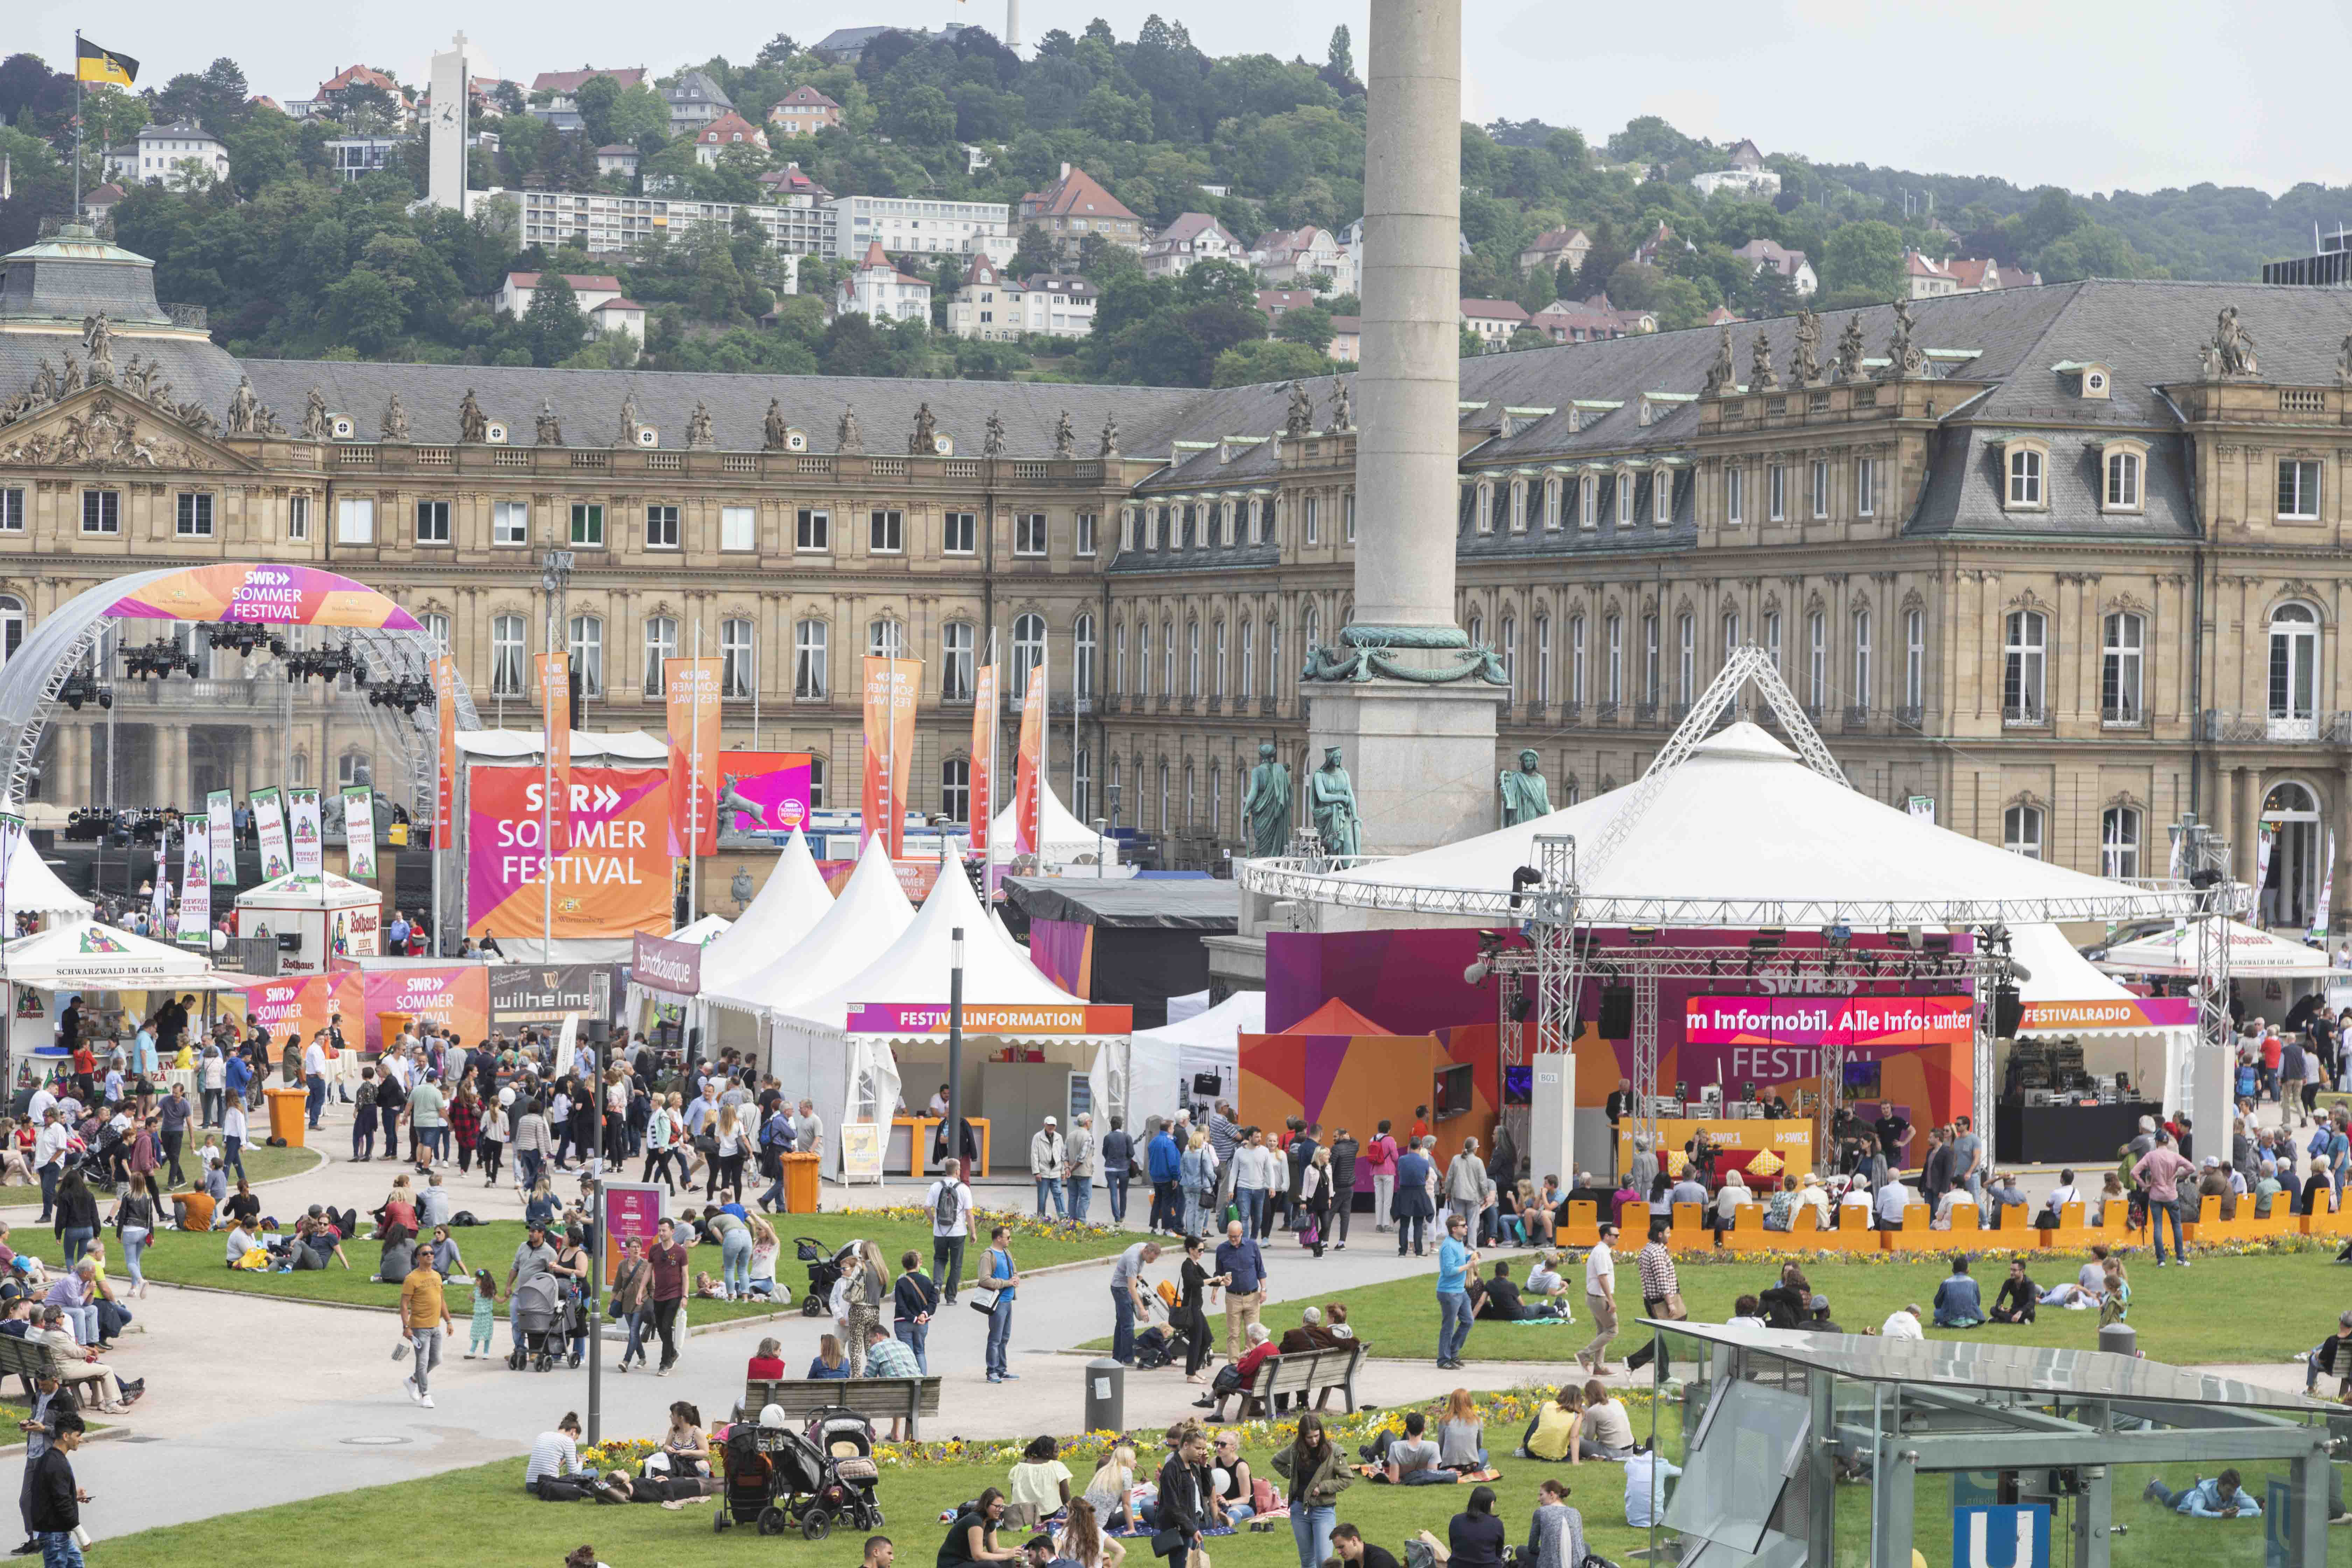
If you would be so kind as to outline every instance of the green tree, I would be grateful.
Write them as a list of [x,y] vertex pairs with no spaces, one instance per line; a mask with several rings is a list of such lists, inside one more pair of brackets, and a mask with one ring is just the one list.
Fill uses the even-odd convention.
[[[667,140],[669,127],[669,106],[659,93],[641,84],[616,93],[605,113],[606,127],[612,142],[626,142],[645,150],[656,149]],[[595,145],[609,144],[600,141]]]
[[522,320],[524,344],[531,357],[531,363],[543,367],[556,365],[578,353],[590,327],[569,282],[559,273],[543,272]]
[[608,74],[599,72],[580,84],[574,94],[575,104],[582,120],[587,145],[593,147],[611,144],[615,138],[613,116],[614,106],[623,90],[617,79]]
[[1892,226],[1875,219],[1842,225],[1831,232],[1823,253],[1822,272],[1824,287],[1844,293],[1864,294],[1878,302],[1895,299],[1903,289],[1904,247],[1901,233]]
[[900,94],[885,113],[884,125],[895,138],[919,146],[937,146],[953,141],[957,129],[957,110],[940,89],[925,84]]
[[831,376],[866,376],[884,374],[887,348],[879,340],[871,321],[862,313],[850,312],[836,317],[825,333],[820,362],[822,374]]
[[325,292],[330,321],[340,338],[366,353],[377,353],[398,338],[406,321],[406,308],[394,279],[371,268],[357,268],[329,285]]
[[799,51],[799,46],[790,35],[779,31],[761,47],[755,58],[755,65],[761,67],[780,67],[790,61]]
[[1328,358],[1320,349],[1300,342],[1258,339],[1240,343],[1214,357],[1210,385],[1224,388],[1330,374],[1342,368]]
[[1327,349],[1333,335],[1332,312],[1319,305],[1293,307],[1283,314],[1275,325],[1275,337],[1285,342],[1314,347],[1319,353]]
[[1345,24],[1334,27],[1328,45],[1326,68],[1330,75],[1341,79],[1352,79],[1355,74],[1350,30]]

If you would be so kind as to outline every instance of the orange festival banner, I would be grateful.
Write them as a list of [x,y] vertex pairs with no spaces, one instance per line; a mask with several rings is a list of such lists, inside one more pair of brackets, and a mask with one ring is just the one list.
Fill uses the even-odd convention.
[[719,658],[672,658],[663,660],[671,784],[670,851],[674,858],[716,854],[721,709]]
[[971,743],[970,847],[984,856],[989,847],[989,831],[993,813],[993,766],[997,731],[998,670],[992,662],[979,667],[975,671],[974,709]]
[[902,854],[905,801],[913,758],[917,693],[921,661],[868,656],[864,660],[864,725],[865,752],[861,845],[880,830],[891,858],[897,860]]
[[457,738],[456,660],[445,654],[432,661],[432,677],[435,689],[438,725],[436,812],[434,821],[434,847],[438,849],[455,842],[455,812]]
[[537,655],[535,660],[542,706],[544,743],[551,785],[546,808],[546,843],[552,847],[568,842],[567,808],[570,797],[571,762],[569,742],[571,725],[568,653],[554,652]]
[[1030,669],[1023,708],[1016,765],[1015,804],[1016,808],[1014,853],[1037,854],[1041,840],[1041,794],[1044,771],[1043,754],[1045,714],[1045,669],[1042,660]]

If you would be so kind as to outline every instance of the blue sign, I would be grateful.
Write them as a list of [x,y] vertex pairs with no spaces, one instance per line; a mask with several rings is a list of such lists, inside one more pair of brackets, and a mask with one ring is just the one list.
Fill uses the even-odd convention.
[[1953,1568],[2050,1568],[2052,1512],[2046,1504],[2011,1506],[1965,1506],[1954,1510]]

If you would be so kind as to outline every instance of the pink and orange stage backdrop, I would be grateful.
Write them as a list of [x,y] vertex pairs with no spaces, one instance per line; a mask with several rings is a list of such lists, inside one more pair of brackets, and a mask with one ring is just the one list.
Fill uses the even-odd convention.
[[[1449,1029],[1415,1035],[1394,1035],[1346,1005],[1328,1005],[1282,1032],[1238,1037],[1239,1120],[1276,1133],[1290,1115],[1324,1126],[1327,1141],[1343,1128],[1368,1147],[1383,1118],[1391,1121],[1400,1143],[1410,1129],[1415,1106],[1433,1102],[1437,1070],[1458,1063],[1471,1066],[1475,1094],[1468,1112],[1431,1125],[1441,1163],[1459,1151],[1465,1137],[1475,1136],[1488,1148],[1497,1116],[1500,1091],[1492,1026],[1483,1032]],[[1368,1193],[1373,1185],[1368,1163],[1359,1160],[1355,1190]]]
[[[1916,1125],[1939,1125],[1971,1110],[1967,1000],[1949,982],[1903,984],[1855,977],[1874,952],[1892,964],[1888,938],[1858,932],[1834,976],[1821,973],[1823,943],[1816,933],[1787,933],[1778,952],[1781,967],[1801,957],[1802,977],[1748,973],[1748,931],[1690,931],[1663,937],[1679,947],[1722,947],[1726,954],[1717,975],[1660,982],[1660,1081],[1663,1091],[1718,1082],[1736,1099],[1751,1081],[1762,1097],[1817,1087],[1821,1044],[1832,1034],[1844,1044],[1849,1061],[1878,1064],[1881,1098],[1906,1107]],[[1267,1024],[1282,1030],[1329,999],[1343,1002],[1402,1037],[1434,1036],[1452,1056],[1491,1076],[1495,1056],[1496,981],[1479,988],[1463,981],[1463,971],[1480,954],[1479,931],[1465,927],[1329,933],[1273,933],[1268,940]],[[1580,991],[1576,1055],[1576,1105],[1597,1110],[1632,1068],[1632,1040],[1602,1040],[1596,1030],[1601,982],[1588,979]],[[1427,1092],[1399,1081],[1381,1088],[1382,1116],[1405,1118]],[[1603,947],[1624,942],[1620,931],[1601,932]],[[1489,1077],[1480,1076],[1482,1100],[1494,1103]],[[1248,1080],[1247,1037],[1244,1037],[1244,1079]],[[1968,937],[1954,936],[1955,951],[1965,951]]]

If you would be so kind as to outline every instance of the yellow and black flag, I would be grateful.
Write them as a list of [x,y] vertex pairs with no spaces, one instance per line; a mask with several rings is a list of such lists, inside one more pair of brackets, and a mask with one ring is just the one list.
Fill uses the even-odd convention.
[[77,76],[81,82],[109,84],[128,89],[134,85],[140,64],[137,60],[77,37]]

